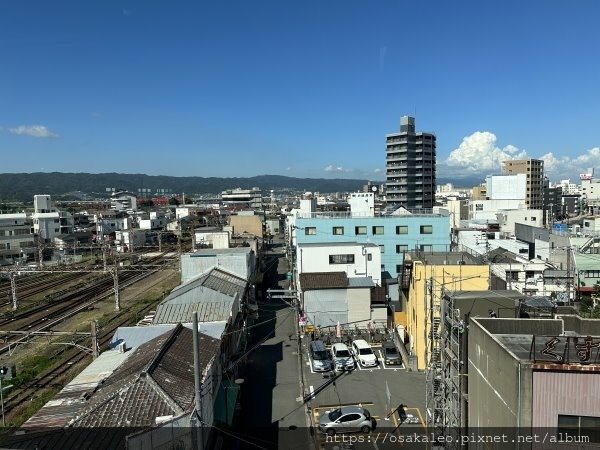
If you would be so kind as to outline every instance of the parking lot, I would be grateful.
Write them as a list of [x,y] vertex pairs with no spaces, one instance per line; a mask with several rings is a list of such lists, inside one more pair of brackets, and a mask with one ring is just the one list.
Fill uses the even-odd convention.
[[[382,448],[383,436],[387,437],[387,445],[394,444],[391,448],[397,448],[400,444],[397,437],[409,428],[422,427],[425,402],[425,374],[408,371],[403,364],[394,366],[385,364],[380,343],[371,345],[379,360],[378,366],[365,368],[357,364],[353,371],[337,372],[332,371],[316,373],[312,368],[308,347],[311,340],[309,336],[304,336],[301,348],[303,348],[303,372],[305,384],[305,393],[311,413],[311,417],[315,431],[314,435],[318,448],[343,448],[349,441],[343,442],[339,441],[343,436],[336,439],[328,438],[318,430],[318,419],[323,412],[344,405],[361,405],[369,410],[376,421],[376,428],[369,434],[358,433],[348,437],[356,448]],[[400,404],[405,405],[406,421],[401,424],[396,410]]]

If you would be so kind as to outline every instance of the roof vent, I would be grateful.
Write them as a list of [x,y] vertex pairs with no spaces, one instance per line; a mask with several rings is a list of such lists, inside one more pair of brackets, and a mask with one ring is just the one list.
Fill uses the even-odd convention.
[[124,353],[126,350],[126,343],[123,341],[118,344],[117,348],[119,352],[120,353]]

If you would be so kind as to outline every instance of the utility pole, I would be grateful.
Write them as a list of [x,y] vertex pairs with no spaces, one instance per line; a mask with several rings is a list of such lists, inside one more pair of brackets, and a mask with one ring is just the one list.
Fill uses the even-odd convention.
[[114,266],[112,275],[113,275],[114,288],[115,298],[115,311],[119,312],[120,310],[120,296],[119,289],[118,276],[119,260],[118,255],[115,251],[114,258]]
[[15,310],[18,308],[17,297],[16,275],[16,272],[13,270],[12,269],[9,273],[10,280],[11,284],[11,289],[13,304],[13,310]]
[[566,250],[567,250],[567,274],[566,287],[567,299],[569,303],[570,306],[571,304],[571,251],[571,246],[568,246]]
[[201,394],[202,392],[200,362],[200,347],[198,327],[198,315],[197,311],[194,311],[193,316],[193,341],[194,363],[195,402],[195,418],[197,422],[196,426],[200,431],[199,441],[197,447],[198,449],[203,450],[204,448],[204,439],[202,417],[202,398]]

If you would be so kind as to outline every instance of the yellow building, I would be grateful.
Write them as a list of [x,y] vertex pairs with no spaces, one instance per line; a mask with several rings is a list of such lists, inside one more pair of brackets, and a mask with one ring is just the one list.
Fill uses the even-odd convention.
[[488,290],[490,274],[489,265],[482,265],[470,260],[468,256],[461,253],[422,254],[417,260],[412,254],[412,265],[406,298],[406,322],[405,331],[409,341],[406,348],[417,358],[417,370],[425,370],[430,357],[429,352],[429,332],[439,333],[440,320],[439,311],[442,290],[457,291],[469,291]]

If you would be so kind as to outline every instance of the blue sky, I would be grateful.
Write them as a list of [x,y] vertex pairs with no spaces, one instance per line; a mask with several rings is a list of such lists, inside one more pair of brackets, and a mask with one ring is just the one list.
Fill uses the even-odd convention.
[[273,173],[296,177],[385,179],[385,134],[397,132],[401,115],[415,115],[417,129],[437,134],[438,177],[499,173],[502,158],[544,158],[551,181],[576,177],[589,166],[600,170],[600,51],[600,2],[594,1],[432,1],[203,1],[23,1],[0,2],[0,173],[41,171],[145,173],[150,175],[243,177]]

